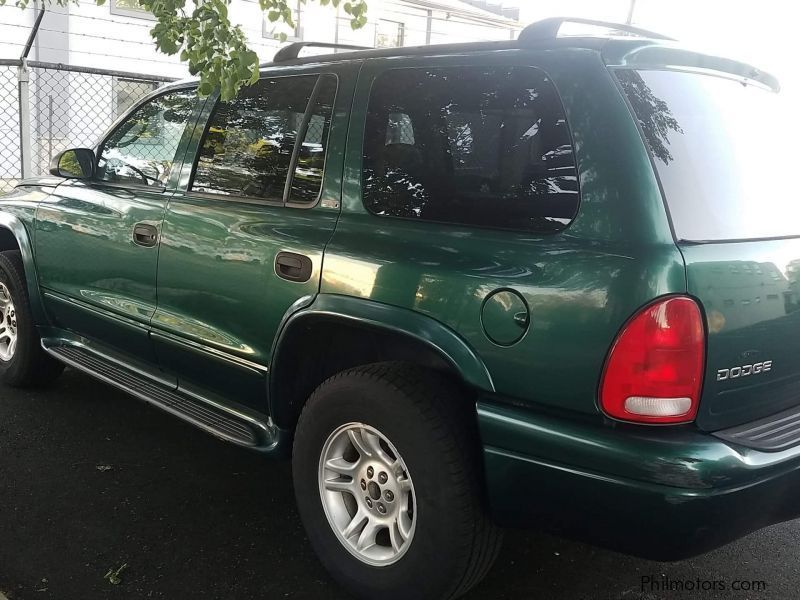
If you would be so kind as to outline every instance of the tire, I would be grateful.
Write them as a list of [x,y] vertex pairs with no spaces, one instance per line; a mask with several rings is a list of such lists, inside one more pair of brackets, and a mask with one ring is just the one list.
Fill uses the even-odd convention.
[[[51,357],[41,348],[39,334],[33,320],[21,256],[17,249],[0,253],[0,328],[0,381],[12,387],[37,387],[49,384],[63,371],[64,365]],[[15,335],[15,343],[13,349],[9,348],[10,335]]]
[[[482,458],[474,415],[469,401],[446,379],[434,372],[402,363],[379,363],[347,370],[328,379],[313,393],[302,411],[294,437],[293,476],[298,508],[312,546],[331,575],[357,598],[440,600],[460,597],[483,578],[496,558],[503,534],[486,516],[482,478]],[[372,522],[381,502],[391,511],[391,529],[384,527],[362,551],[355,547]],[[365,526],[354,528],[355,534],[343,541],[359,512],[368,514]],[[395,461],[393,478],[386,481],[382,465]],[[341,484],[349,489],[345,493],[322,488]],[[385,501],[392,489],[396,506]],[[365,451],[355,451],[354,437]],[[342,470],[351,472],[350,478],[338,475]],[[406,501],[411,510],[400,510]]]

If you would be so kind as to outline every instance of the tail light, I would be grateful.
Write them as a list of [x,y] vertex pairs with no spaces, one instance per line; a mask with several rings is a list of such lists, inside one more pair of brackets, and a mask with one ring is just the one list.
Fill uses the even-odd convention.
[[615,419],[645,423],[684,423],[694,420],[698,407],[703,378],[705,354],[705,336],[702,318],[698,305],[689,297],[667,297],[640,310],[625,326],[616,339],[604,367],[600,390],[600,405],[604,412]]

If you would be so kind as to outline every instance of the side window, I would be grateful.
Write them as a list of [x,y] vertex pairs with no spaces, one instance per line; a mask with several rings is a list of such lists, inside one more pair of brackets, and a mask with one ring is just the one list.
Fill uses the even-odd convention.
[[362,178],[362,196],[367,209],[378,215],[539,232],[559,231],[569,224],[577,212],[579,201],[577,168],[563,107],[552,83],[542,71],[531,67],[484,68],[453,67],[428,69],[408,68],[386,71],[375,80],[370,97],[365,133]]
[[194,89],[173,91],[154,98],[138,108],[125,119],[104,142],[99,152],[97,178],[106,182],[142,184],[157,187],[165,186],[174,161],[177,149],[198,97]]
[[[199,192],[282,201],[296,142],[299,136],[303,136],[292,186],[293,200],[302,201],[318,193],[324,165],[325,149],[336,82],[335,77],[310,75],[263,79],[252,86],[243,88],[238,97],[230,102],[220,102],[211,116],[200,151],[191,189]],[[305,133],[301,131],[310,100],[319,78],[320,85]]]
[[313,105],[309,107],[309,119],[306,132],[299,152],[297,164],[294,173],[289,201],[296,202],[311,203],[315,202],[321,190],[331,120],[337,85],[336,77],[331,75],[322,75]]

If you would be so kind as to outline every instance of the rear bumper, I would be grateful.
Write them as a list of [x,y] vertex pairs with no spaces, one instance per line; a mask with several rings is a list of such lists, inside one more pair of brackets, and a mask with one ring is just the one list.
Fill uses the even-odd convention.
[[767,525],[800,516],[800,446],[777,452],[765,452],[739,446],[691,428],[650,428],[577,422],[479,401],[478,408],[490,505],[494,520],[505,526],[535,526],[627,553],[658,560],[675,560],[705,552]]

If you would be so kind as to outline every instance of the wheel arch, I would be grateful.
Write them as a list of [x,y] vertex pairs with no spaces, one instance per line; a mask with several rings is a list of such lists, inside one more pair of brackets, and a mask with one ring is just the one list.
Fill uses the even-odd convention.
[[454,331],[435,319],[408,309],[347,296],[320,294],[311,302],[307,299],[302,307],[285,316],[273,348],[269,382],[269,411],[274,422],[279,428],[292,430],[307,399],[316,387],[333,374],[359,365],[390,360],[401,360],[445,372],[469,388],[493,392],[494,386],[489,371],[474,350]]
[[21,219],[15,215],[8,213],[0,212],[0,251],[19,250],[25,271],[25,278],[27,286],[29,299],[35,324],[46,324],[47,320],[38,283],[38,277],[34,259],[33,248],[27,228]]

